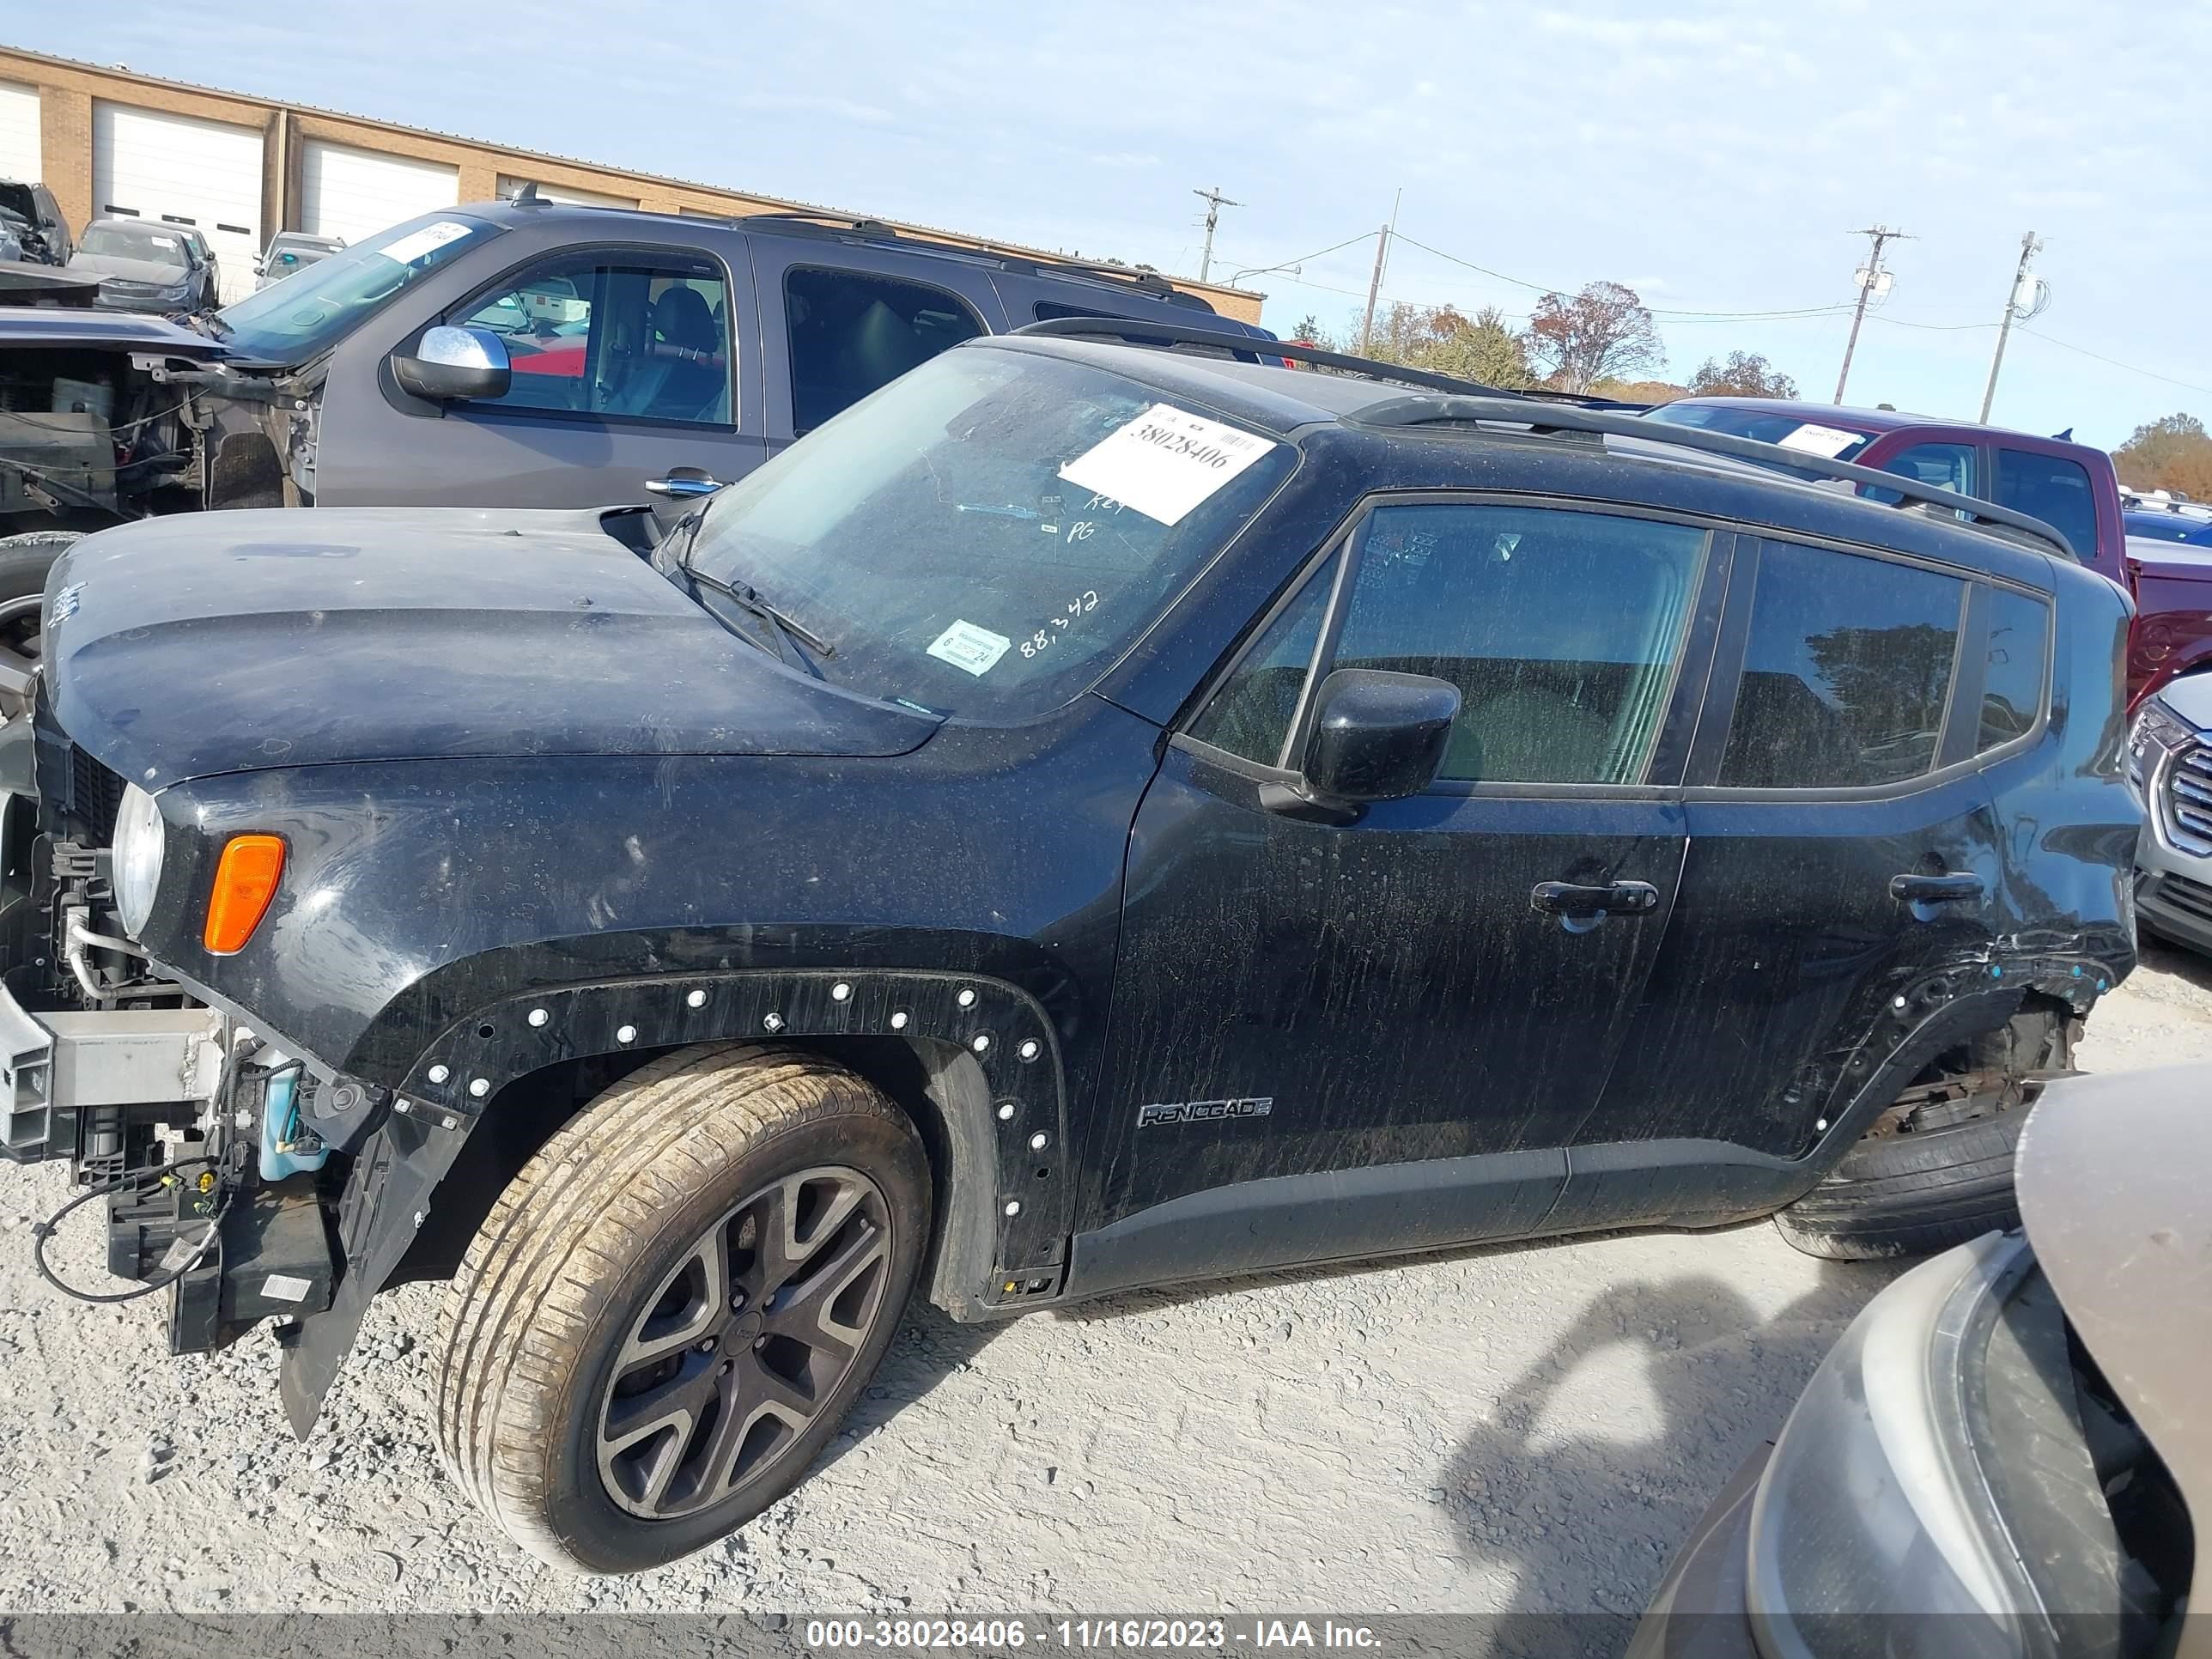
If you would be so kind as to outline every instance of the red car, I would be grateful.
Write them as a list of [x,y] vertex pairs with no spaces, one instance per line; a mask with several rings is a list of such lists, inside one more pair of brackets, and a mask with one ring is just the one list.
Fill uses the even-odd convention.
[[1892,410],[1846,408],[1809,403],[1718,397],[1686,398],[1652,409],[1649,418],[1722,431],[1914,478],[2029,514],[2063,532],[2082,562],[2124,587],[2137,603],[2127,664],[2130,707],[2175,678],[2212,669],[2212,551],[2127,538],[2116,473],[2107,453],[2087,446],[1986,426],[1948,422]]

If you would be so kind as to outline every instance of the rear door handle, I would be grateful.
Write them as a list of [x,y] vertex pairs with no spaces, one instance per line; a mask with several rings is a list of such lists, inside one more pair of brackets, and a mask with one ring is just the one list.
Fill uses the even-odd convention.
[[1627,881],[1602,884],[1582,884],[1557,881],[1539,883],[1531,891],[1531,906],[1537,912],[1573,920],[1592,920],[1613,915],[1643,915],[1656,910],[1659,903],[1659,892],[1650,883]]
[[1970,872],[1954,872],[1940,875],[1897,874],[1891,878],[1888,890],[1893,900],[1916,905],[1977,902],[1986,896],[1987,884],[1981,876]]

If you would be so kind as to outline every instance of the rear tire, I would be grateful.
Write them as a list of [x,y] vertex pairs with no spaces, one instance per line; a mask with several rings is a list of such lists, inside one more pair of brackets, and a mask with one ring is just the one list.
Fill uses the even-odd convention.
[[926,1154],[910,1122],[878,1090],[822,1057],[791,1047],[744,1045],[686,1048],[650,1063],[603,1094],[550,1139],[499,1198],[467,1253],[441,1319],[437,1425],[442,1459],[459,1483],[518,1544],[551,1565],[590,1574],[641,1571],[696,1551],[744,1524],[798,1486],[881,1360],[917,1276],[929,1225],[931,1186]]
[[1815,1189],[1773,1217],[1778,1229],[1790,1243],[1806,1254],[1829,1259],[1869,1260],[1929,1255],[2020,1224],[2013,1184],[2014,1152],[2023,1112],[2015,1111],[1937,1129],[1860,1141]]
[[1931,1066],[1873,1131],[1857,1141],[1816,1187],[1772,1218],[1783,1237],[1802,1252],[1826,1259],[1877,1260],[1928,1255],[2021,1224],[2012,1177],[2017,1135],[2046,1078],[2071,1072],[2073,1018],[2050,1006],[2030,1006],[1996,1030],[1979,1034]]

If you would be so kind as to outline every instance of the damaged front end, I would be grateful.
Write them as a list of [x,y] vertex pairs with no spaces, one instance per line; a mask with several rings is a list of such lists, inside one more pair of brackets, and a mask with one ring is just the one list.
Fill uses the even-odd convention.
[[286,371],[228,362],[220,341],[161,319],[40,313],[0,321],[0,535],[56,526],[83,529],[176,511],[295,504],[312,500],[317,387],[295,383]]
[[[2,737],[9,787],[0,807],[0,927],[9,965],[0,986],[0,1156],[20,1164],[68,1160],[80,1204],[105,1202],[109,1272],[169,1297],[168,1344],[173,1354],[216,1349],[264,1318],[309,1316],[329,1306],[338,1273],[322,1184],[330,1151],[311,1126],[320,1094],[337,1088],[245,1022],[200,1003],[126,938],[117,896],[117,826],[127,797],[122,781],[57,736],[41,733],[32,764],[25,766],[28,720],[15,720]],[[46,1263],[41,1229],[39,1266],[60,1287],[88,1300],[123,1297],[64,1285]]]

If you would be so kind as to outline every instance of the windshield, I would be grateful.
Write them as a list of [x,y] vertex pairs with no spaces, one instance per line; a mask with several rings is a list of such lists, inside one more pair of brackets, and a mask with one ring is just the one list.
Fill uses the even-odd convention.
[[1087,365],[1022,352],[966,346],[942,354],[857,404],[710,501],[688,554],[692,566],[725,582],[747,585],[831,645],[826,677],[854,690],[964,716],[1017,720],[1048,711],[1077,695],[1139,635],[1291,473],[1297,455],[1292,446],[1246,431],[1185,400]]
[[1875,434],[1837,423],[1808,420],[1796,412],[1720,405],[1679,403],[1662,405],[1650,411],[1645,418],[1703,428],[1769,443],[1825,459],[1849,461],[1867,447]]
[[76,246],[81,253],[147,262],[182,270],[189,267],[179,235],[134,226],[96,222],[87,227]]
[[410,284],[501,232],[497,227],[453,210],[444,210],[407,222],[365,241],[297,269],[291,275],[218,313],[227,343],[242,356],[283,363],[301,363],[325,351],[381,309]]

